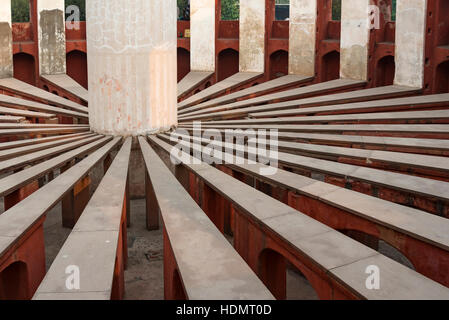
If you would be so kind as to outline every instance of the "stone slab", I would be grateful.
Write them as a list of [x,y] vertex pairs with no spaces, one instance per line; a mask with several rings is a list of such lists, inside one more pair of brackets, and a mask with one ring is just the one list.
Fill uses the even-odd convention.
[[178,98],[179,98],[190,92],[196,88],[194,87],[196,87],[205,81],[214,74],[214,72],[198,71],[190,71],[177,85],[177,94]]
[[73,79],[66,74],[58,74],[56,75],[43,75],[42,77],[50,82],[55,85],[65,90],[70,93],[88,103],[88,90],[86,89]]

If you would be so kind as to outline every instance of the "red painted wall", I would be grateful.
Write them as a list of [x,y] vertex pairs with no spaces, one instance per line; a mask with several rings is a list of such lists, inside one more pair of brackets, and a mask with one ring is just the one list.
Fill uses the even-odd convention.
[[187,50],[183,48],[178,47],[177,52],[177,56],[178,76],[178,82],[187,75],[190,71],[190,52]]
[[239,71],[239,54],[236,50],[232,49],[226,49],[222,51],[218,54],[217,75],[217,81],[221,81],[231,76]]
[[435,92],[438,93],[449,93],[449,60],[444,62],[443,62],[437,67],[435,81],[436,79],[436,83]]
[[323,82],[326,81],[334,80],[339,78],[340,60],[340,53],[336,51],[331,51],[324,56],[323,55],[321,68],[322,76],[321,78]]
[[[449,90],[445,84],[447,80],[447,67],[446,63],[449,59],[449,0],[428,0],[428,10],[426,36],[425,93],[433,93]],[[318,0],[317,44],[316,77],[315,82],[324,81],[335,78],[338,74],[337,54],[340,50],[340,22],[331,20],[331,0]],[[13,24],[13,36],[14,64],[17,69],[15,73],[17,77],[26,81],[37,84],[42,87],[43,83],[38,76],[37,23],[36,0],[30,0],[31,6],[31,21],[27,23]],[[394,76],[394,62],[390,57],[394,57],[395,23],[382,14],[381,19],[381,29],[372,31],[370,45],[369,80],[368,87],[390,84]],[[211,80],[211,84],[238,71],[239,31],[239,21],[220,21],[221,11],[220,0],[216,0],[216,51],[217,73]],[[272,78],[274,73],[285,71],[288,66],[288,58],[272,56],[276,52],[282,50],[288,53],[288,21],[274,21],[274,0],[265,0],[267,5],[266,16],[266,60],[265,65],[266,73],[264,80]],[[86,52],[86,25],[82,21],[80,30],[67,30],[68,73],[83,85],[87,87],[85,60],[78,53],[70,54],[75,50],[81,52]],[[179,70],[178,78],[182,77],[188,70],[190,59],[187,54],[190,50],[190,39],[184,37],[186,29],[190,28],[190,21],[178,21],[178,48],[185,49],[178,58]],[[375,4],[388,7],[392,0],[373,0]],[[25,55],[16,55],[19,53],[28,54],[34,57],[34,71],[23,71],[32,68],[30,59]],[[220,56],[223,51],[229,49],[235,51],[226,51]]]
[[279,50],[271,54],[270,59],[270,79],[274,79],[288,74],[288,52],[283,50]]
[[67,74],[71,77],[86,89],[88,88],[87,57],[86,53],[81,51],[75,50],[67,53]]
[[392,85],[394,81],[395,71],[395,63],[394,56],[386,56],[379,60],[377,67],[376,74],[376,86],[383,86]]
[[14,77],[29,84],[34,85],[36,76],[35,73],[35,60],[33,56],[29,54],[21,52],[16,54],[13,56],[14,70]]
[[425,64],[425,93],[434,93],[449,92],[448,84],[449,80],[449,69],[448,65],[449,61],[449,1],[445,0],[428,0],[427,28],[426,39]]

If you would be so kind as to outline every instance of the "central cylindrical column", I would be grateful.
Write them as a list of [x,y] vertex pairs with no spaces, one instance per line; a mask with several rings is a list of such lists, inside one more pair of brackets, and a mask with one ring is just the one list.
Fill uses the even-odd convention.
[[86,0],[87,22],[88,74],[89,78],[89,114],[91,129],[99,133],[117,135],[138,135],[163,131],[177,124],[177,16],[176,0],[153,1],[143,0]]

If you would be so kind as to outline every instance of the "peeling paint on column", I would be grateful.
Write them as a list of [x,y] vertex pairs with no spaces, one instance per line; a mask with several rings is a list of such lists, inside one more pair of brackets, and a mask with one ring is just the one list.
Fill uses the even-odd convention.
[[294,74],[298,75],[311,76],[315,76],[315,61],[316,39],[317,0],[290,0],[290,21],[289,26],[290,30],[289,49],[289,74]]
[[191,70],[198,71],[215,71],[215,1],[205,0],[190,0],[190,19],[191,37],[190,41],[191,45]]
[[426,16],[427,0],[397,0],[397,6],[396,29],[396,43],[395,58],[396,70],[394,84],[399,85],[422,88],[424,80],[424,62],[425,40]]
[[6,78],[13,77],[13,54],[12,47],[11,8],[11,0],[2,0],[0,4],[0,78]]
[[139,135],[164,131],[177,124],[177,51],[176,0],[153,1],[143,0],[129,0],[124,7],[122,0],[90,0],[86,2],[87,18],[87,39],[89,90],[89,115],[91,128],[98,133],[117,135]]
[[240,28],[239,68],[240,72],[264,72],[265,42],[265,1],[257,0],[240,0]]
[[38,0],[38,13],[39,54],[40,75],[49,75],[62,74],[66,73],[66,46],[65,27],[64,0]]
[[370,0],[342,0],[341,38],[340,43],[341,47],[340,58],[340,77],[346,79],[362,80],[367,81],[368,65],[368,55],[369,35],[370,31],[369,26],[369,14]]

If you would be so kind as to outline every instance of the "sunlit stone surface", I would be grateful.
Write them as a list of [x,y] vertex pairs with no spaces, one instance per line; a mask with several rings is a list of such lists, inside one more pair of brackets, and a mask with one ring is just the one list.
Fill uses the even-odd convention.
[[39,66],[41,75],[47,75],[66,74],[66,47],[65,24],[65,7],[64,9],[65,1],[63,0],[38,0],[38,20],[39,52]]
[[176,17],[177,8],[175,0],[154,1],[142,0],[129,0],[124,7],[122,0],[90,0],[86,2],[87,18],[88,63],[89,83],[89,113],[91,127],[95,132],[118,135],[137,135],[167,130],[177,123],[177,67],[176,46],[177,42]]
[[396,65],[395,84],[420,88],[423,87],[424,77],[424,56],[427,0],[397,0],[397,7],[396,30],[396,40],[395,61]]

